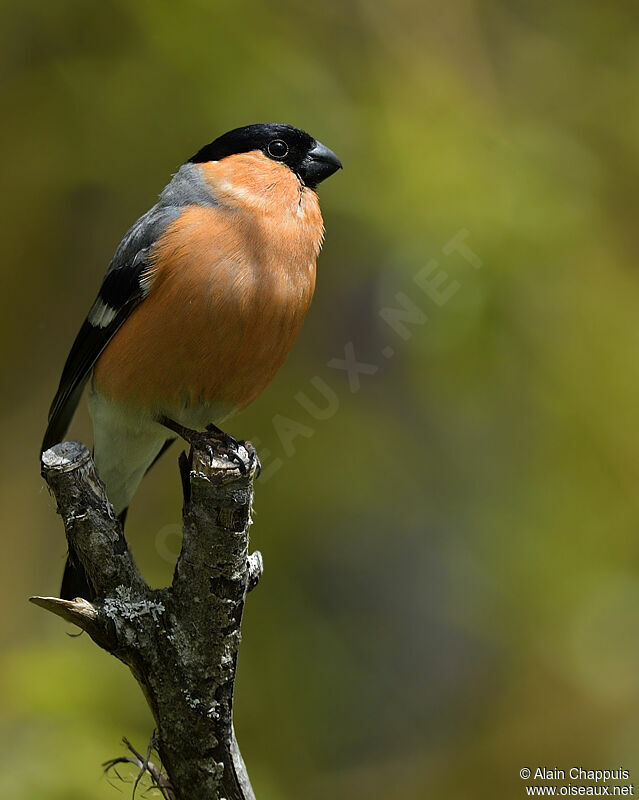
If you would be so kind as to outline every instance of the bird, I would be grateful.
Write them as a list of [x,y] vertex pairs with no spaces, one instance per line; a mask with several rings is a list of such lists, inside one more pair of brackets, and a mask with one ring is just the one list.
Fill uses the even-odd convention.
[[[316,283],[316,263],[325,234],[316,188],[343,166],[334,152],[303,130],[284,123],[259,123],[233,129],[203,147],[177,170],[152,207],[135,222],[122,239],[110,261],[97,296],[69,352],[50,410],[41,453],[64,439],[86,385],[93,430],[93,456],[97,472],[123,525],[131,499],[147,471],[179,435],[191,444],[207,430],[238,461],[237,442],[218,427],[233,414],[251,404],[268,385],[289,354],[310,305]],[[68,555],[60,595],[62,599],[93,598],[94,590],[81,564]]]

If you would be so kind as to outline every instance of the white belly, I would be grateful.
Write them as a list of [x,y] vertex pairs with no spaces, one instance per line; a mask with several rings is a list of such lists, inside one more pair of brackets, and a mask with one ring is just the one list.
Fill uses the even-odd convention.
[[[150,412],[133,412],[106,399],[95,389],[89,393],[89,408],[94,430],[94,458],[98,475],[105,484],[108,496],[118,514],[127,508],[142,479],[166,441],[176,435],[154,420]],[[230,416],[231,410],[205,405],[178,409],[170,416],[184,427],[202,430],[209,423],[219,424]]]

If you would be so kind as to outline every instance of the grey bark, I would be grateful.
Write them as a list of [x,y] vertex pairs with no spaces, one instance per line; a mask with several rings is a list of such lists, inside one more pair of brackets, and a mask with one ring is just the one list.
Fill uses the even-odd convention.
[[63,520],[70,552],[82,563],[97,592],[93,603],[79,597],[71,602],[51,597],[32,597],[32,602],[81,627],[98,645],[125,663],[139,682],[155,718],[157,749],[170,783],[162,792],[172,800],[256,800],[234,734],[232,718],[233,689],[245,597],[261,575],[261,554],[247,555],[255,468],[242,475],[236,463],[198,448],[181,460],[185,496],[183,542],[170,588],[150,589],[137,569],[87,448],[76,442],[65,442],[46,451],[42,458],[43,475],[54,494]]

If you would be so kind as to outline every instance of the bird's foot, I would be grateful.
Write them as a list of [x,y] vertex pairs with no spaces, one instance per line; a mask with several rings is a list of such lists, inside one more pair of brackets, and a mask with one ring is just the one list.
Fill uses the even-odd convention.
[[[258,478],[261,471],[261,464],[259,458],[255,449],[251,443],[245,440],[238,440],[212,423],[206,426],[206,432],[205,436],[210,437],[215,444],[218,453],[225,455],[232,461],[238,464],[239,469],[242,474],[246,474],[254,470]],[[246,454],[246,459],[242,454],[242,449]]]
[[157,420],[163,425],[179,435],[194,448],[200,449],[207,453],[212,462],[214,457],[224,456],[237,465],[242,474],[246,474],[254,470],[258,476],[261,470],[261,465],[255,449],[250,442],[239,441],[213,424],[209,424],[204,432],[186,428],[168,417],[162,417]]
[[251,466],[248,458],[244,458],[240,450],[241,443],[231,436],[213,426],[207,426],[206,431],[187,430],[182,436],[192,447],[206,453],[211,463],[216,458],[226,458],[238,466],[241,474],[246,474]]

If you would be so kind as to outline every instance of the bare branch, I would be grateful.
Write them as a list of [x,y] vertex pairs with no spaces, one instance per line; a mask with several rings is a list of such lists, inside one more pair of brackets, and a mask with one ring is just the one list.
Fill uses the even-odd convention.
[[79,443],[67,442],[50,449],[43,456],[43,475],[55,495],[64,524],[71,555],[80,561],[93,583],[97,595],[92,604],[81,598],[71,601],[48,597],[31,597],[32,602],[87,631],[94,641],[128,665],[143,689],[157,723],[157,749],[167,775],[127,744],[134,758],[115,759],[107,764],[108,769],[125,762],[136,764],[168,800],[256,800],[233,731],[232,713],[233,691],[243,609],[247,592],[257,584],[263,566],[260,553],[247,554],[256,459],[251,459],[252,449],[248,443],[242,454],[251,468],[243,474],[235,463],[225,457],[211,458],[206,449],[192,451],[189,461],[181,456],[180,466],[185,488],[184,529],[183,543],[171,587],[152,591],[138,572],[87,449]]
[[87,448],[79,442],[64,442],[46,451],[42,456],[42,474],[55,495],[58,503],[58,510],[64,521],[70,552],[75,553],[83,565],[98,595],[104,596],[112,593],[120,585],[143,591],[146,585],[137,570],[123,535],[120,524],[106,495],[104,486],[97,476],[93,462]]
[[125,736],[123,742],[133,757],[119,757],[108,761],[103,764],[106,774],[113,770],[120,780],[122,779],[115,767],[121,764],[129,764],[137,767],[139,771],[134,783],[132,800],[135,800],[136,791],[143,776],[148,775],[151,780],[151,788],[157,789],[165,800],[176,800],[175,794],[168,778],[159,767],[150,760],[151,754],[155,744],[155,734],[149,744],[145,758],[140,754]]
[[93,638],[102,636],[104,632],[100,624],[98,610],[90,603],[80,597],[70,601],[52,597],[34,596],[28,599],[34,604],[59,616],[68,622],[72,623],[88,633]]

